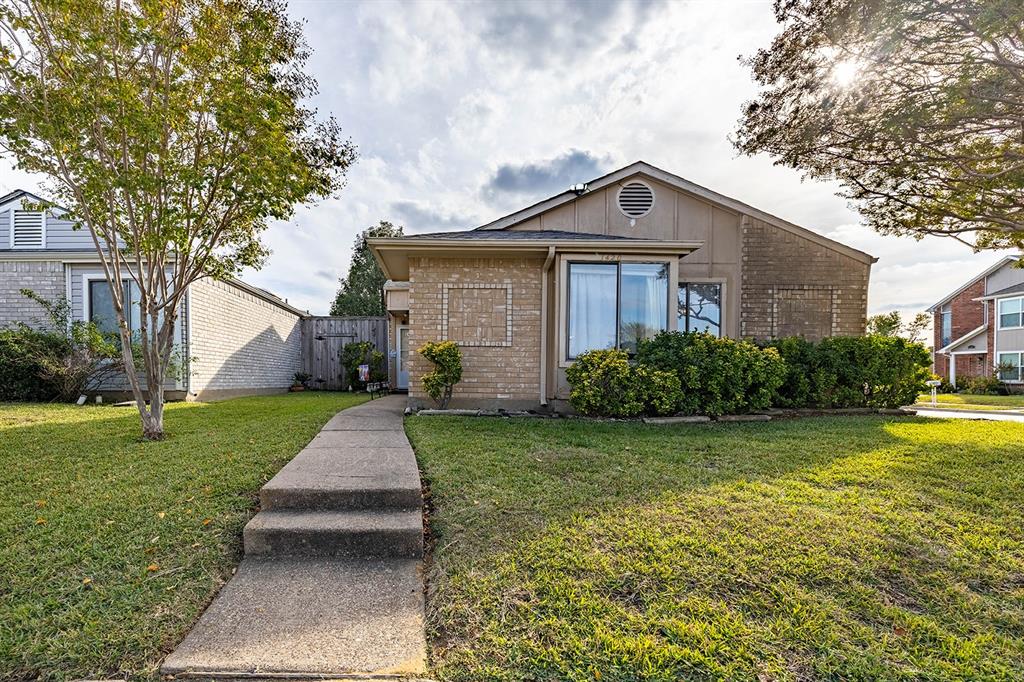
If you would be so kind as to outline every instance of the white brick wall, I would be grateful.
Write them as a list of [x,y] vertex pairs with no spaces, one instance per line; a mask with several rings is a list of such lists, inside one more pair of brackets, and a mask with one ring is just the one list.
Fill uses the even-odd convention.
[[189,354],[193,358],[190,390],[202,398],[204,392],[220,392],[224,394],[255,393],[287,388],[292,383],[293,375],[301,369],[301,333],[299,316],[230,284],[206,278],[191,285],[189,303],[192,345]]
[[47,321],[43,308],[20,293],[21,288],[30,289],[47,300],[55,301],[66,296],[63,264],[59,261],[0,261],[0,329],[18,322],[32,323]]

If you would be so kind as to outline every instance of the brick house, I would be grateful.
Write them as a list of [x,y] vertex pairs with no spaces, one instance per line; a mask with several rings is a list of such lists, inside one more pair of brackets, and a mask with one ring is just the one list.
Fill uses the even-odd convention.
[[[284,391],[292,383],[293,375],[302,369],[300,319],[307,314],[268,292],[234,279],[226,282],[203,279],[190,285],[181,307],[175,333],[175,344],[188,364],[181,380],[168,380],[166,387],[168,399],[208,399]],[[74,319],[94,321],[103,330],[116,332],[116,319],[108,286],[90,236],[87,230],[76,230],[61,208],[52,207],[42,213],[36,209],[44,200],[20,189],[0,198],[0,328],[18,322],[33,324],[42,319],[44,310],[19,292],[27,287],[48,300],[68,299]],[[126,381],[104,387],[112,394],[122,393],[128,388]],[[130,295],[134,285],[126,278],[124,285]]]
[[418,378],[430,370],[429,363],[411,351],[427,341],[449,339],[457,342],[463,351],[464,377],[456,389],[452,405],[563,409],[570,389],[564,372],[578,354],[588,349],[614,347],[633,350],[638,340],[662,330],[700,330],[735,338],[761,339],[798,334],[814,340],[827,336],[864,334],[871,256],[640,161],[607,175],[472,230],[368,240],[372,251],[390,281],[385,288],[393,352],[390,370],[393,384],[409,390],[410,405],[429,403]]
[[1018,256],[1006,256],[965,283],[929,308],[933,316],[933,371],[955,385],[966,378],[987,375],[997,371],[1002,380],[1012,385],[1022,384],[1021,357],[1024,352],[1024,314],[1024,269],[1017,267]]

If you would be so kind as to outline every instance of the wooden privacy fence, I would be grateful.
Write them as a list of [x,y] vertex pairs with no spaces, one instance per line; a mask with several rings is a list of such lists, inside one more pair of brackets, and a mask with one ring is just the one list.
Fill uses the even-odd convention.
[[301,324],[303,371],[311,375],[310,386],[330,390],[348,390],[348,385],[340,357],[341,348],[349,343],[367,341],[373,343],[376,349],[388,356],[388,330],[386,317],[341,317],[320,316],[303,318]]

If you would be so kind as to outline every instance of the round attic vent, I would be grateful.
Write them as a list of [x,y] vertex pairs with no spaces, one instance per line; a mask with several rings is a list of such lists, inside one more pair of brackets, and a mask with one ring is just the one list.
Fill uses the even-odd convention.
[[653,207],[654,201],[654,194],[652,189],[644,183],[634,181],[622,186],[618,194],[618,208],[627,217],[633,220],[647,215]]

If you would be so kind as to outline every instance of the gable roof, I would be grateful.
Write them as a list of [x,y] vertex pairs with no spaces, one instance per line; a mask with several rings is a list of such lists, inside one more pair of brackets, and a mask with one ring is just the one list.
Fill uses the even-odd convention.
[[[679,190],[762,221],[830,248],[865,263],[876,263],[878,258],[763,211],[740,201],[718,193],[640,160],[586,183],[587,192],[596,191],[615,184],[636,174],[641,174]],[[483,231],[497,231],[506,229],[547,211],[572,202],[582,196],[568,190],[535,204],[476,228]]]
[[1002,258],[991,266],[971,279],[967,281],[955,290],[928,308],[928,312],[934,312],[946,303],[957,296],[969,287],[981,279],[995,272],[1006,264],[1017,260],[1019,257],[1014,255],[1010,255]]
[[0,211],[5,210],[11,204],[27,198],[35,202],[48,205],[51,208],[66,210],[53,204],[47,200],[35,194],[22,189],[16,189],[0,198]]
[[477,228],[472,230],[405,235],[404,238],[412,240],[421,239],[477,240],[495,240],[510,241],[533,240],[572,240],[605,241],[655,241],[650,239],[626,236],[553,230],[530,230],[482,231]]

